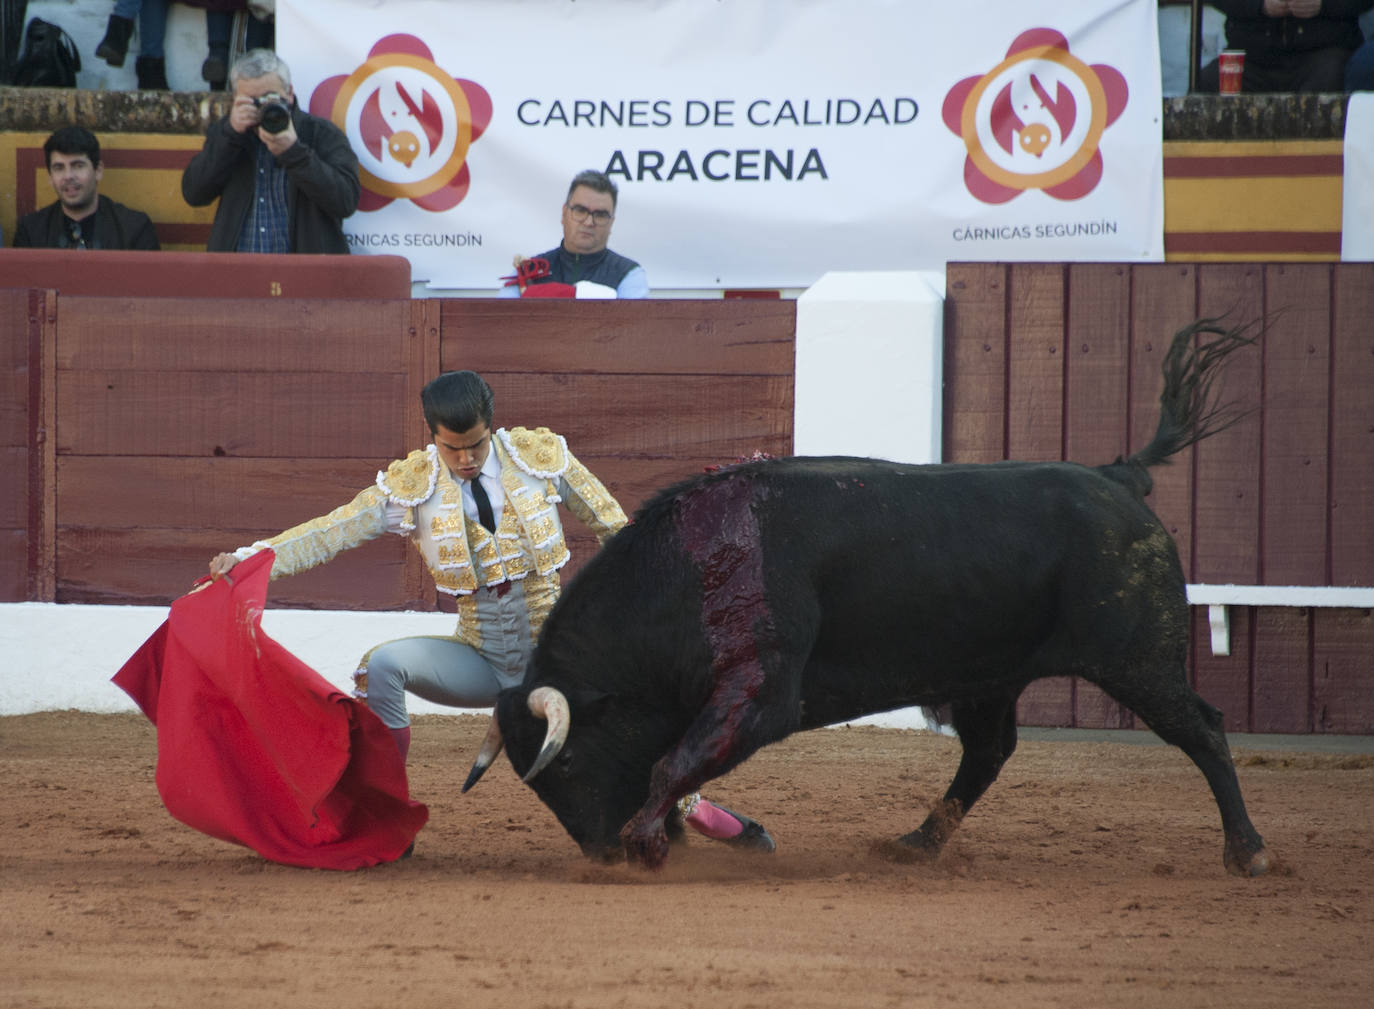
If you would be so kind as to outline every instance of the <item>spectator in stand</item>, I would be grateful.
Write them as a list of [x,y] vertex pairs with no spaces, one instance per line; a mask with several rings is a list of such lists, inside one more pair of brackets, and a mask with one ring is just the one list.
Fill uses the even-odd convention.
[[182,179],[182,195],[190,206],[205,206],[218,199],[207,252],[349,253],[341,221],[356,211],[361,193],[358,163],[346,137],[332,122],[306,113],[296,105],[288,66],[272,51],[257,48],[236,60],[228,76],[234,100],[229,115],[208,126],[204,147],[188,164]]
[[500,290],[503,297],[533,296],[530,291],[543,286],[560,293],[554,296],[573,297],[578,282],[587,282],[603,288],[607,297],[628,298],[647,298],[649,291],[646,272],[638,263],[607,248],[617,204],[618,189],[605,173],[589,170],[579,173],[572,181],[561,214],[563,237],[560,245],[535,257],[548,263],[549,273],[529,276],[522,267],[529,261],[523,256],[516,256],[517,279]]
[[201,75],[209,84],[212,90],[223,90],[226,83],[235,13],[246,10],[251,16],[246,19],[245,50],[274,48],[274,3],[253,0],[186,0],[196,6],[205,7],[208,55],[202,66]]
[[96,55],[114,67],[122,67],[125,61],[136,17],[138,21],[140,36],[140,54],[136,60],[135,65],[139,90],[168,90],[164,46],[166,24],[170,0],[116,0],[105,34],[95,51]]
[[[1358,19],[1374,5],[1374,0],[1208,0],[1225,15],[1226,48],[1245,51],[1241,91],[1249,93],[1278,92],[1339,92],[1345,89],[1344,77],[1347,61],[1364,40]],[[1199,71],[1196,91],[1215,94],[1219,89],[1219,60],[1214,60]]]
[[81,127],[69,126],[55,131],[46,141],[43,147],[49,178],[59,199],[52,205],[19,218],[14,240],[14,247],[105,250],[118,249],[160,250],[160,245],[149,216],[98,194],[98,186],[103,174],[99,142],[93,133]]
[[[168,90],[164,44],[170,0],[116,0],[105,35],[95,50],[97,56],[116,68],[124,65],[136,18],[139,29],[140,54],[135,63],[139,90]],[[274,40],[274,28],[271,22],[273,4],[246,0],[184,0],[187,6],[205,9],[208,54],[202,65],[201,74],[213,90],[222,90],[226,81],[234,15],[241,11],[248,11],[254,15],[246,20],[246,48],[272,48]]]

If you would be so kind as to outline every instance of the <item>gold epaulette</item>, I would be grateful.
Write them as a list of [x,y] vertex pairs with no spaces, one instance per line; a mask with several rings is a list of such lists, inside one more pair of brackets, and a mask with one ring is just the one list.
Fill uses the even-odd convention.
[[396,504],[413,507],[425,501],[435,492],[439,461],[435,447],[431,445],[426,448],[411,452],[405,459],[392,462],[385,471],[378,471],[376,485]]
[[565,473],[569,465],[566,439],[544,427],[531,429],[516,427],[509,430],[501,429],[497,432],[512,462],[527,474],[541,479],[556,480]]

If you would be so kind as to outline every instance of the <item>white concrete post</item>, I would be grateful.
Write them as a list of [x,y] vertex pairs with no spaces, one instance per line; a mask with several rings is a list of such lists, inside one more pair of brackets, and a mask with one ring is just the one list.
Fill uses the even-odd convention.
[[829,272],[797,299],[795,359],[794,453],[798,455],[856,455],[912,463],[938,462],[941,458],[944,276],[941,272]]

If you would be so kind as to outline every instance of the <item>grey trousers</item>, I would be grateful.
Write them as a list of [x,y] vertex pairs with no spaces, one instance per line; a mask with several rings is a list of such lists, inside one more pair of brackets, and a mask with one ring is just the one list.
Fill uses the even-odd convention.
[[407,692],[437,704],[466,708],[492,708],[500,689],[521,683],[532,646],[523,586],[516,581],[501,595],[484,589],[477,592],[477,627],[468,631],[457,629],[464,639],[481,641],[475,648],[456,635],[402,638],[374,647],[361,662],[357,673],[366,673],[365,701],[389,729],[409,725],[405,696]]
[[[523,584],[515,581],[502,594],[485,589],[477,593],[477,621],[481,644],[477,648],[453,636],[424,636],[399,639],[376,646],[364,658],[355,676],[366,673],[366,702],[388,728],[397,729],[410,725],[405,699],[406,691],[435,703],[462,708],[492,707],[501,689],[521,683],[532,648]],[[702,829],[692,815],[703,798],[696,791],[679,799],[678,808],[691,826]]]

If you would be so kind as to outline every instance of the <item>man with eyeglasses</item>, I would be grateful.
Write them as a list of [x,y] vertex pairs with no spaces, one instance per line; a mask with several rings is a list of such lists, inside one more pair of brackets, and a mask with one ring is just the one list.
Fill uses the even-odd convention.
[[500,292],[505,297],[590,297],[644,298],[649,294],[647,275],[638,263],[607,248],[616,210],[618,189],[606,174],[595,170],[580,172],[572,181],[561,214],[563,239],[560,245],[535,257],[516,256],[516,275]]
[[98,187],[103,175],[99,141],[89,130],[76,126],[66,126],[50,135],[43,147],[49,179],[58,197],[53,204],[20,218],[14,238],[14,247],[74,249],[159,250],[160,244],[149,216],[99,194]]

